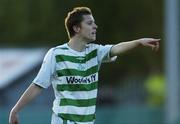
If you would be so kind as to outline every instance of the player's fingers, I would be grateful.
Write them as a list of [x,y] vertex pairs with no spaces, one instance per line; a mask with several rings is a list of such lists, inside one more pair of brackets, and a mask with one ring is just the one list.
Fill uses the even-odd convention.
[[146,44],[146,46],[153,48],[151,49],[157,51],[159,49],[159,45],[157,44]]
[[151,50],[156,50],[156,47],[154,46],[150,47],[153,49]]
[[152,47],[152,52],[154,49],[154,47]]
[[153,41],[149,41],[146,43],[153,45],[158,45],[156,44],[160,41],[156,40],[151,40]]
[[156,47],[156,51],[160,50],[159,49],[159,42],[157,42]]
[[162,39],[153,39],[153,41],[160,41]]
[[156,47],[155,46],[155,45],[147,43],[147,44],[144,45],[152,48]]

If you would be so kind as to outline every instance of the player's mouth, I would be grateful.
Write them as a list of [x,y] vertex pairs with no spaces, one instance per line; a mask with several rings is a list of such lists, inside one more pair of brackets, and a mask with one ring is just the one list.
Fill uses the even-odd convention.
[[95,35],[96,35],[96,31],[94,31],[90,34]]

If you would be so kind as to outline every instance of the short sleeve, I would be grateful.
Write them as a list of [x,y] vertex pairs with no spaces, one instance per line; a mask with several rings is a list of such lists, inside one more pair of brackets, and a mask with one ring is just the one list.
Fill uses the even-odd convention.
[[33,83],[34,83],[43,88],[48,88],[51,84],[52,77],[54,73],[55,69],[55,58],[53,52],[54,51],[53,48],[49,50],[45,56],[43,62],[39,71],[37,75],[33,81]]
[[99,45],[98,48],[97,56],[98,58],[98,62],[101,64],[102,63],[115,61],[117,57],[117,56],[110,57],[110,51],[113,45]]

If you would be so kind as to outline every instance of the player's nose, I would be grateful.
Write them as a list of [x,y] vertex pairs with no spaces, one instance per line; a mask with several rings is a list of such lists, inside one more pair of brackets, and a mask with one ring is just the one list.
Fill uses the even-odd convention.
[[97,29],[98,27],[95,23],[94,24],[93,28]]

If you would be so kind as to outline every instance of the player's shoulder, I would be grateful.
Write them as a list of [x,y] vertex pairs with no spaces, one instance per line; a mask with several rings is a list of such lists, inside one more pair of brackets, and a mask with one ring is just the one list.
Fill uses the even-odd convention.
[[62,52],[64,50],[68,50],[66,43],[65,43],[61,45],[60,45],[50,48],[47,52],[47,54],[56,54],[58,52]]
[[101,44],[94,43],[90,43],[86,45],[87,48],[92,49],[98,49],[100,45]]
[[52,52],[60,52],[66,50],[68,50],[67,43],[64,43],[64,44],[56,46],[50,49]]
[[90,51],[94,50],[96,50],[94,49],[99,50],[108,46],[106,43],[106,45],[94,43],[90,43],[86,46],[88,46]]
[[68,50],[68,48],[67,43],[63,43],[65,44],[59,45],[53,48],[55,50],[59,50],[57,49],[64,50]]

